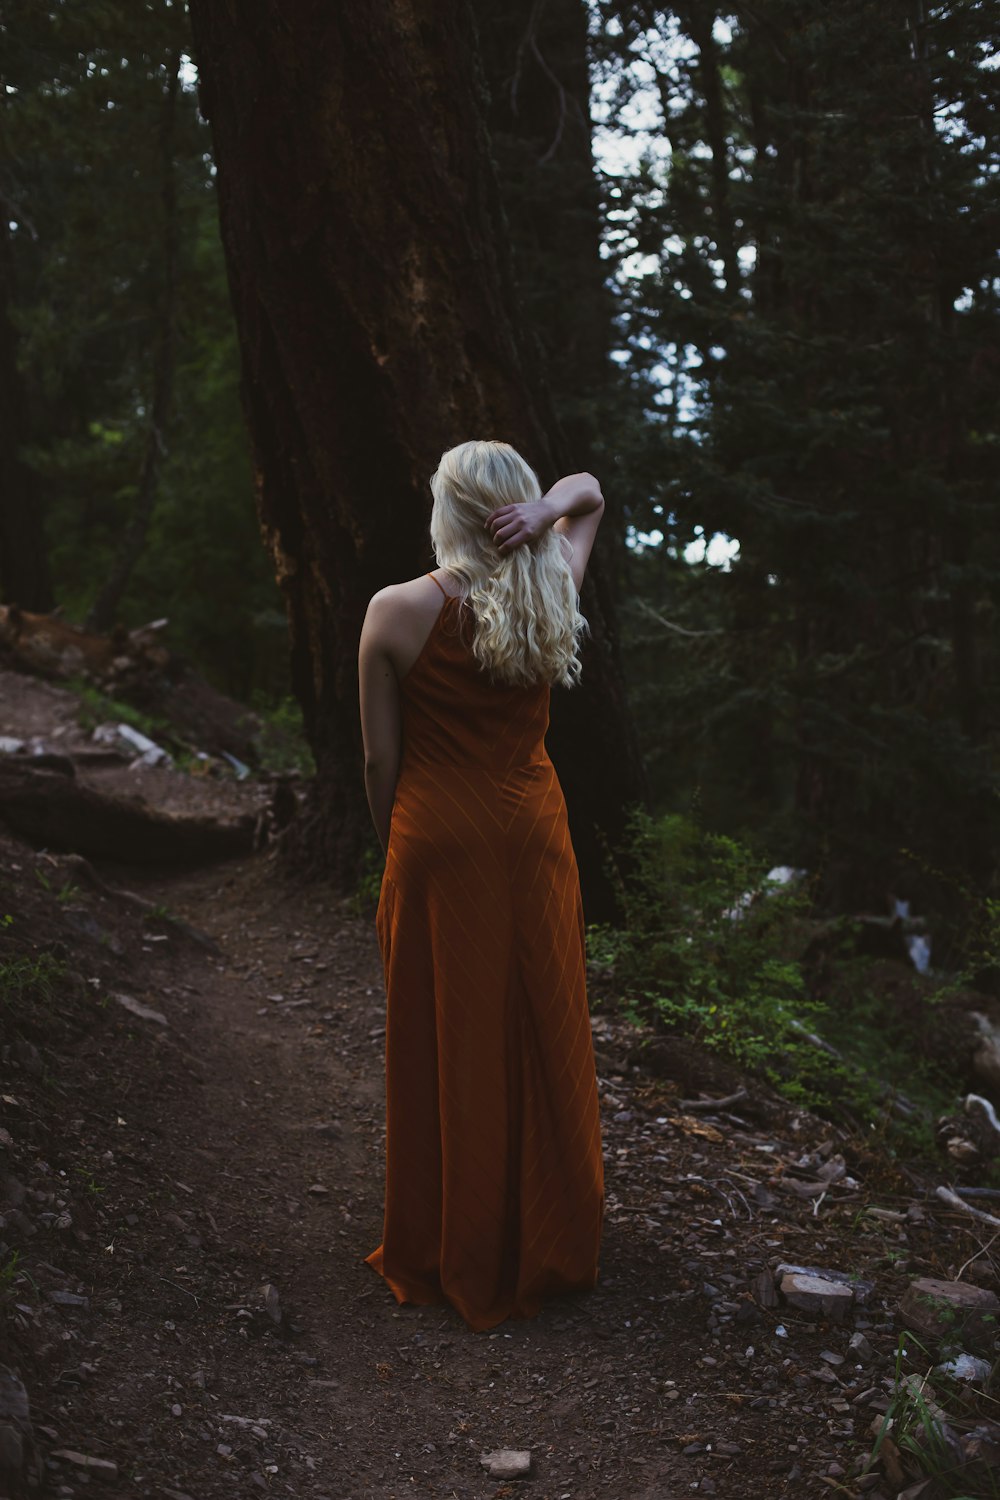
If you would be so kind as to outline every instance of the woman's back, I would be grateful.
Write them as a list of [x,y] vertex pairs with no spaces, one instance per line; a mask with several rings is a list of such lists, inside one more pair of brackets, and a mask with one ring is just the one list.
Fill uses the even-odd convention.
[[[544,744],[551,682],[574,680],[580,620],[567,554],[550,537],[536,569],[526,553],[531,536],[579,510],[575,565],[585,563],[601,497],[587,475],[561,482],[564,511],[539,499],[490,514],[488,498],[474,490],[475,465],[455,478],[455,496],[435,489],[436,547],[459,549],[441,572],[451,589],[433,574],[386,591],[370,609],[360,655],[369,798],[387,856],[376,921],[386,980],[386,1194],[382,1245],[367,1258],[401,1302],[450,1302],[475,1329],[537,1312],[547,1294],[592,1288],[596,1279],[603,1210],[603,1166],[597,1093],[586,992],[582,901],[562,790]],[[518,566],[483,570],[480,541],[461,554],[462,538],[496,522],[496,535],[526,536]],[[490,467],[497,445],[472,445],[456,451]],[[445,507],[460,500],[479,515],[451,514],[450,532]],[[489,542],[496,556],[515,542]],[[443,596],[432,619],[434,585]]]
[[549,719],[549,688],[546,683],[525,687],[492,681],[475,660],[470,645],[471,624],[468,606],[457,596],[445,594],[440,613],[420,653],[400,685],[403,710],[403,773],[418,766],[439,768],[478,767],[499,775],[513,766],[549,760],[543,742]]

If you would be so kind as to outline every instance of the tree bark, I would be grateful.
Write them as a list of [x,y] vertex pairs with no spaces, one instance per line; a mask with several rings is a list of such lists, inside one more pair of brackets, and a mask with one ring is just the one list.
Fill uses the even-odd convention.
[[17,334],[10,315],[13,293],[13,262],[9,225],[12,213],[0,197],[0,381],[0,598],[29,610],[46,611],[52,608],[53,600],[40,496],[35,474],[19,451],[27,436],[27,405],[17,359]]
[[87,618],[87,627],[98,632],[108,632],[115,624],[121,601],[144,548],[157,499],[159,479],[166,448],[166,434],[172,411],[175,363],[179,231],[175,152],[177,100],[181,55],[175,54],[171,59],[164,98],[159,137],[159,155],[163,225],[163,261],[157,344],[154,358],[152,402],[136,502],[115,561]]
[[[214,132],[223,236],[243,356],[245,404],[254,448],[259,516],[286,599],[291,631],[293,681],[317,762],[316,790],[299,845],[303,857],[348,881],[370,832],[362,788],[356,676],[356,646],[367,601],[376,589],[429,567],[429,478],[442,450],[469,437],[499,437],[515,443],[548,483],[556,477],[559,440],[545,397],[533,384],[519,329],[506,226],[491,158],[475,21],[467,0],[381,0],[363,7],[330,7],[321,0],[248,0],[236,15],[222,0],[195,0],[192,7],[204,107]],[[558,759],[591,912],[607,906],[600,845],[620,835],[624,806],[638,796],[622,691],[600,602],[593,589],[584,599],[594,632],[582,690],[553,700],[557,728],[572,728],[572,752],[563,733]]]

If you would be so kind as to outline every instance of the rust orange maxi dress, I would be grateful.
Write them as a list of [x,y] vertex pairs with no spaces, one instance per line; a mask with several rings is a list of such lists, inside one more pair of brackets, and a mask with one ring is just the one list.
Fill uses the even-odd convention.
[[497,685],[477,666],[468,643],[468,605],[448,595],[418,659],[401,683],[403,750],[376,922],[386,981],[387,1154],[383,1242],[366,1260],[381,1273],[399,1302],[452,1304],[475,1330],[537,1313],[545,1296],[595,1286],[604,1206],[603,1164],[596,1079],[585,984],[583,913],[563,794],[543,742],[549,716],[549,688]]

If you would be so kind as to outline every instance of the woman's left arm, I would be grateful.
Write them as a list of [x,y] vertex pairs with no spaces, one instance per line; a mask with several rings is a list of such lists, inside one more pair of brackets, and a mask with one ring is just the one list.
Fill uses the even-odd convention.
[[361,723],[365,762],[365,785],[372,818],[383,852],[387,852],[390,824],[401,757],[401,714],[396,673],[387,649],[389,603],[383,591],[370,600],[361,634],[359,653],[359,684]]

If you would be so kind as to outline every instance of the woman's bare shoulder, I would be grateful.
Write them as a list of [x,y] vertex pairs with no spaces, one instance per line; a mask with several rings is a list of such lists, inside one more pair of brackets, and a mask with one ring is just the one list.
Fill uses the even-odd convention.
[[369,602],[369,610],[374,607],[381,612],[412,606],[418,607],[424,600],[440,598],[441,591],[428,573],[415,578],[384,586],[373,595]]
[[441,590],[429,575],[425,574],[416,578],[385,586],[371,597],[367,608],[365,627],[368,631],[391,632],[421,623],[429,616],[433,618],[441,603]]

